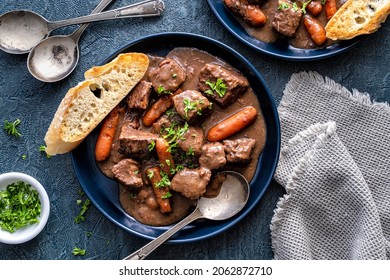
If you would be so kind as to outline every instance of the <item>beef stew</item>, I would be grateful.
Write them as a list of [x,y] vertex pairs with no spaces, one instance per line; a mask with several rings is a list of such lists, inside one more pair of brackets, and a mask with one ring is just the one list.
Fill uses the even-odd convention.
[[[216,188],[221,180],[218,170],[234,170],[240,172],[250,181],[253,177],[259,156],[265,144],[266,132],[264,119],[257,98],[245,77],[231,66],[206,52],[191,48],[175,48],[165,57],[161,57],[149,55],[150,66],[141,84],[152,91],[144,90],[150,101],[146,109],[128,105],[140,103],[133,98],[138,95],[141,101],[145,99],[138,86],[133,89],[117,109],[119,120],[108,158],[96,162],[105,175],[118,181],[119,185],[119,200],[124,210],[142,224],[157,226],[169,225],[185,217],[193,208],[198,197],[219,192]],[[256,113],[247,123],[239,125],[240,129],[225,139],[218,141],[206,140],[210,130],[233,116],[239,115],[245,108],[253,109]],[[216,102],[225,95],[230,96],[227,102]],[[209,78],[202,78],[207,71]],[[168,79],[180,79],[172,83]],[[211,69],[216,69],[214,74]]]

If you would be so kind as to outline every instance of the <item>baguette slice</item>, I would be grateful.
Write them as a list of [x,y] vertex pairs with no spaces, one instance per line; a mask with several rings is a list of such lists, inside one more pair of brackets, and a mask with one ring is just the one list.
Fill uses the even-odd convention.
[[340,8],[330,20],[325,27],[327,37],[334,40],[346,40],[351,39],[359,35],[374,33],[386,19],[390,12],[390,0],[349,0],[344,4]]
[[69,90],[60,104],[49,127],[45,137],[46,153],[50,155],[61,154],[69,152],[78,146],[82,141],[131,90],[144,76],[149,66],[149,59],[145,54],[139,53],[126,53],[120,55],[110,62],[104,65],[94,67],[85,72],[85,80]]

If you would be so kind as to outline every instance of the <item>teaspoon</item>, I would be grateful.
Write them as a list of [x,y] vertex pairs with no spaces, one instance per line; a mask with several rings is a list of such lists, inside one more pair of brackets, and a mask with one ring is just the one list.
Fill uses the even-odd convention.
[[[34,47],[29,54],[27,61],[28,69],[33,76],[39,80],[46,82],[53,82],[58,81],[68,76],[75,68],[79,59],[79,50],[78,43],[82,34],[89,25],[88,23],[83,24],[70,35],[60,35],[49,37],[43,40]],[[101,12],[107,5],[114,0],[102,0],[92,12],[91,14],[95,14]]]
[[249,197],[250,189],[248,182],[241,174],[233,171],[222,171],[226,174],[226,178],[223,183],[218,196],[211,198],[201,197],[198,201],[197,205],[194,211],[167,231],[140,249],[127,256],[124,260],[141,260],[145,258],[153,251],[171,237],[171,236],[190,223],[198,219],[204,218],[218,221],[227,219],[232,217],[241,211],[247,203]]
[[43,17],[35,12],[24,10],[14,11],[8,12],[0,16],[0,49],[6,52],[16,54],[28,53],[34,46],[44,39],[48,37],[51,32],[56,29],[62,27],[77,24],[87,23],[97,21],[136,17],[159,16],[164,11],[165,7],[163,0],[147,0],[139,3],[133,4],[120,8],[96,14],[58,21],[52,22],[47,20]]

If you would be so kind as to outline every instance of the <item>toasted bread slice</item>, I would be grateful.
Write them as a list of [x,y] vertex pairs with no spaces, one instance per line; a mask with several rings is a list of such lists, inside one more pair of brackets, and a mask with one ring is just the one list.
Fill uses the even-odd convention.
[[144,76],[149,66],[149,59],[145,54],[139,53],[126,53],[120,55],[110,62],[104,65],[94,67],[85,72],[85,80],[69,90],[60,104],[56,112],[44,139],[46,144],[46,151],[48,155],[62,154],[70,151],[77,147],[81,142],[131,90]]
[[359,35],[374,33],[386,19],[390,12],[390,0],[349,0],[344,4],[340,8],[327,24],[325,28],[327,37],[334,40],[346,40],[351,39]]

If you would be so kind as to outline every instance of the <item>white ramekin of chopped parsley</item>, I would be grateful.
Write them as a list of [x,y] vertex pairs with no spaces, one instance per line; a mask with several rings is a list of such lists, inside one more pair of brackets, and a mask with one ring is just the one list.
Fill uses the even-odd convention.
[[37,236],[43,229],[47,222],[50,210],[50,205],[48,196],[43,186],[34,178],[26,174],[15,172],[5,173],[0,175],[0,243],[14,244],[18,244],[26,242]]

